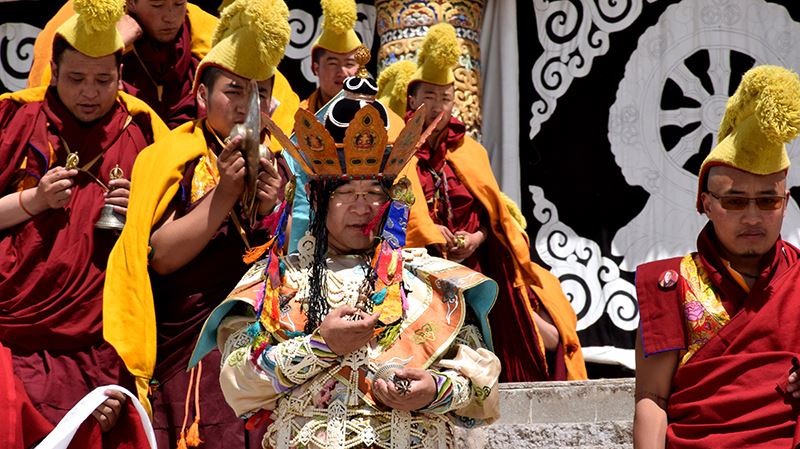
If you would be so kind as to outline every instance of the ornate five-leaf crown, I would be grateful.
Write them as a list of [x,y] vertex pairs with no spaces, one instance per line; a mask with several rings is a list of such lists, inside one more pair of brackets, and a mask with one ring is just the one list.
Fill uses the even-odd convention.
[[[374,81],[365,70],[360,70],[356,76],[347,78],[344,82],[342,91],[315,114],[300,108],[295,115],[295,131],[296,145],[272,123],[267,124],[271,132],[310,177],[324,177],[354,179],[383,178],[395,178],[420,145],[433,130],[438,120],[433,123],[423,132],[426,110],[424,105],[414,112],[403,129],[398,133],[391,133],[397,137],[391,143],[389,136],[389,113],[386,107],[375,99],[377,87]],[[369,52],[363,46],[356,51],[356,59],[362,68],[369,60]]]

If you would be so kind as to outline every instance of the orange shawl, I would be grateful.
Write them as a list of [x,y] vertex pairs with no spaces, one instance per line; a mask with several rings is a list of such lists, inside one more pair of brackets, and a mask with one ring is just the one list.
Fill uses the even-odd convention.
[[[528,236],[524,233],[509,212],[501,196],[499,186],[493,174],[487,152],[479,143],[467,136],[458,148],[447,151],[446,159],[462,182],[487,212],[490,224],[489,229],[514,259],[514,279],[510,280],[523,297],[527,298],[526,286],[530,286],[552,318],[560,336],[561,342],[565,349],[564,359],[569,380],[587,379],[587,375],[576,329],[577,318],[556,277],[547,270],[531,261]],[[443,244],[445,241],[430,215],[417,171],[417,158],[413,157],[401,174],[409,177],[417,201],[412,206],[408,224],[407,247],[423,247],[433,244]],[[527,301],[526,308],[533,321],[534,308]],[[544,344],[540,337],[539,346],[544,354]]]

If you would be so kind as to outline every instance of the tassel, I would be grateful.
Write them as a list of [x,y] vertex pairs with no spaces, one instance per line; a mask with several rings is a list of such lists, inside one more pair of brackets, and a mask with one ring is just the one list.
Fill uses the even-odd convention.
[[401,329],[402,321],[384,328],[378,337],[378,345],[384,348],[388,347],[390,345],[399,337]]
[[186,438],[186,444],[190,447],[197,447],[203,442],[200,438],[199,433],[199,416],[196,416],[193,423],[189,429],[188,434]]
[[186,428],[189,410],[189,406],[196,368],[192,368],[190,371],[190,375],[184,407],[184,417],[183,422],[180,433],[180,438],[177,443],[178,449],[187,449],[186,436]]
[[177,445],[177,449],[188,449],[186,440],[185,433],[184,431],[181,431],[179,441],[178,439]]
[[377,226],[383,218],[384,215],[389,206],[391,205],[392,201],[387,201],[381,208],[374,218],[370,222],[363,230],[363,235],[368,236]]
[[188,432],[186,440],[188,447],[198,447],[203,442],[200,438],[199,432],[200,412],[200,396],[199,388],[201,380],[203,365],[202,361],[198,363],[197,370],[197,375],[194,387],[195,405],[195,418]]
[[262,245],[253,247],[246,251],[242,258],[243,262],[248,265],[252,264],[261,258],[267,251],[272,244],[273,240],[271,240],[266,243]]

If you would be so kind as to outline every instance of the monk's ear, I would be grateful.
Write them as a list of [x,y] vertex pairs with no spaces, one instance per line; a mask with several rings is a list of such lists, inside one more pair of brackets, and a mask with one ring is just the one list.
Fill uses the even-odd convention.
[[119,64],[118,75],[118,90],[123,91],[124,89],[122,74],[123,72],[123,64],[121,63]]
[[418,104],[416,97],[412,95],[408,95],[407,98],[407,103],[410,109],[410,110],[415,111],[422,104]]
[[50,67],[51,75],[49,84],[51,87],[55,87],[57,82],[58,72],[58,67],[55,62],[51,60],[50,63]]
[[706,192],[702,192],[701,195],[701,203],[703,207],[703,212],[708,216],[711,209],[711,200],[710,195]]
[[198,109],[206,110],[208,103],[208,90],[205,84],[200,83],[197,89],[196,98]]

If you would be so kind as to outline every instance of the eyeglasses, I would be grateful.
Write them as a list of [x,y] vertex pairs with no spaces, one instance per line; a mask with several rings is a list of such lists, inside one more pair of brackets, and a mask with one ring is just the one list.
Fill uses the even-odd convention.
[[352,204],[356,202],[359,197],[361,197],[369,204],[377,206],[386,203],[388,196],[383,190],[375,190],[373,191],[335,191],[331,193],[331,200],[340,205],[345,204]]
[[776,210],[780,209],[783,205],[786,198],[785,196],[772,196],[754,197],[754,198],[742,196],[721,196],[709,191],[708,193],[713,197],[718,200],[722,208],[726,210],[740,211],[745,209],[749,205],[751,201],[755,203],[758,209],[763,211]]

